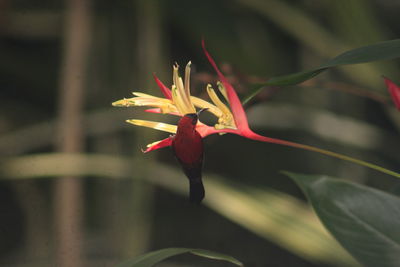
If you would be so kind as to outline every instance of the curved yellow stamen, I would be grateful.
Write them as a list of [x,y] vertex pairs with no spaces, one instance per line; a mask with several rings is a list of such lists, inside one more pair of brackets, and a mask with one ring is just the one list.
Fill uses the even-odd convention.
[[129,98],[127,99],[126,98],[116,101],[115,100],[112,104],[112,106],[121,107],[126,107],[135,106],[135,104],[133,100],[132,99],[134,98]]
[[[174,69],[173,74],[173,79],[174,85],[176,89],[176,99],[180,99],[178,105],[179,105],[178,109],[182,110],[182,114],[193,113],[197,112],[196,111],[190,99],[190,90],[188,87],[187,90],[186,90],[181,77],[179,77],[179,73],[178,71],[179,67],[176,63],[173,68]],[[190,64],[185,68],[189,70],[189,75],[190,73]]]
[[223,115],[223,113],[219,108],[212,104],[202,99],[197,97],[191,96],[191,100],[194,105],[199,108],[208,108],[207,112],[209,112],[213,114],[218,118]]
[[176,62],[173,66],[173,85],[177,86],[178,82],[179,74],[178,70],[179,72],[179,66]]
[[171,89],[173,102],[181,115],[187,114],[188,113],[192,113],[187,107],[184,102],[180,93],[178,89],[174,84]]
[[183,81],[181,77],[178,77],[177,81],[179,82],[176,85],[176,86],[178,89],[181,95],[183,100],[186,102],[186,93],[184,87]]
[[175,134],[177,130],[177,126],[175,125],[168,124],[159,122],[143,120],[129,119],[131,120],[126,120],[126,122],[136,125],[141,126],[152,128],[158,130]]
[[136,106],[150,106],[148,105],[155,106],[163,106],[170,105],[172,108],[173,106],[173,105],[172,101],[164,99],[151,98],[143,97],[135,97],[130,100],[132,104],[133,104]]
[[144,93],[140,92],[133,92],[131,93],[135,96],[142,97],[155,98],[159,99],[163,99],[167,100],[168,99],[158,97]]
[[218,96],[215,92],[215,91],[210,84],[208,84],[206,90],[207,88],[207,92],[213,103],[225,114],[230,112],[229,108],[220,100]]
[[230,110],[219,98],[215,91],[209,83],[207,86],[207,92],[213,103],[222,111],[222,115],[220,116],[219,117],[218,122],[215,126],[216,129],[231,128],[236,128],[235,122],[234,121],[233,116]]
[[217,86],[219,90],[224,97],[229,104],[229,100],[226,89],[220,81],[217,81]]
[[175,106],[171,100],[163,98],[155,97],[147,94],[134,92],[133,94],[138,96],[132,98],[119,100],[113,103],[113,106],[127,107],[136,106],[144,106],[157,107],[161,109],[162,113],[172,113],[177,112],[177,110]]
[[189,61],[186,66],[185,71],[185,76],[184,87],[186,96],[189,98],[188,100],[190,101],[190,79],[191,65],[191,61]]

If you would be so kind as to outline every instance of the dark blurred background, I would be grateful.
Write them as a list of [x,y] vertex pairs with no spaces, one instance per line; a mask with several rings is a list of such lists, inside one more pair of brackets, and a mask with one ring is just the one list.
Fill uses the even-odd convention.
[[[304,201],[303,195],[294,183],[278,171],[284,170],[314,174],[325,174],[364,183],[388,191],[400,191],[398,184],[391,178],[359,166],[313,153],[250,140],[230,135],[208,137],[205,141],[206,156],[204,171],[206,198],[201,206],[188,204],[186,180],[169,148],[145,154],[139,150],[147,144],[165,137],[169,134],[126,124],[125,119],[137,118],[176,123],[176,118],[154,114],[145,114],[141,108],[112,108],[110,102],[130,96],[133,90],[161,96],[152,77],[153,72],[169,86],[172,82],[172,63],[177,62],[183,67],[190,59],[193,63],[192,94],[206,97],[205,84],[215,82],[217,78],[201,51],[201,38],[205,39],[208,49],[236,88],[240,96],[246,96],[253,84],[274,76],[309,69],[349,49],[380,41],[398,38],[400,31],[400,2],[396,0],[310,0],[294,1],[270,0],[204,1],[116,0],[0,0],[0,266],[109,266],[149,251],[169,247],[189,247],[213,250],[234,256],[249,266],[353,266],[354,262],[325,231]],[[282,88],[268,87],[246,106],[251,126],[256,132],[269,136],[317,146],[359,158],[396,170],[400,165],[399,144],[400,117],[391,106],[381,75],[400,83],[399,61],[391,61],[336,68],[300,85]],[[225,263],[185,255],[172,258],[159,266],[231,266]]]

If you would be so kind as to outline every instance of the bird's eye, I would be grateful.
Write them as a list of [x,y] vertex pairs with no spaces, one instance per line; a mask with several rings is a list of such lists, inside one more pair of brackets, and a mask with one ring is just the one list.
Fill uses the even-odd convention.
[[193,125],[196,125],[197,123],[198,117],[196,113],[188,113],[190,114],[185,114],[185,116],[190,118],[193,120],[191,121]]

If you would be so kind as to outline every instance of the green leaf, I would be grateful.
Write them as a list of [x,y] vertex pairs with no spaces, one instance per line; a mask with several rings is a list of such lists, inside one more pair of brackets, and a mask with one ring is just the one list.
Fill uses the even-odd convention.
[[185,253],[191,253],[195,255],[216,260],[221,260],[229,262],[239,266],[243,266],[243,264],[234,258],[230,256],[219,253],[201,249],[183,248],[165,248],[145,254],[141,256],[131,259],[117,265],[117,267],[149,267],[154,265],[170,257]]
[[250,94],[244,98],[243,103],[245,104],[261,91],[264,86],[285,86],[298,84],[314,77],[324,71],[330,68],[344,65],[365,63],[374,61],[395,59],[400,57],[400,39],[396,39],[361,47],[347,51],[339,55],[316,68],[306,71],[280,76],[270,78],[267,82],[255,85]]
[[322,222],[325,226],[340,243],[345,248],[361,263],[366,266],[394,267],[399,266],[400,260],[400,230],[399,226],[400,218],[400,198],[382,191],[346,181],[317,175],[304,175],[284,172],[300,186]]

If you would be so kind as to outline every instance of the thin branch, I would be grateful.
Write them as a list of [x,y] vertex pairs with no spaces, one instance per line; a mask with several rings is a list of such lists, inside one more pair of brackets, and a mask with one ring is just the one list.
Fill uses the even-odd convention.
[[[57,147],[60,152],[67,152],[69,153],[82,151],[84,147],[84,140],[82,120],[82,113],[84,102],[84,84],[86,76],[86,64],[89,45],[90,25],[89,0],[66,0],[66,13],[63,61],[61,72],[59,107],[59,118]],[[82,250],[81,246],[83,213],[82,184],[81,180],[66,176],[57,180],[55,184],[54,199],[55,203],[54,208],[54,212],[56,227],[55,239],[56,247],[56,265],[61,267],[66,266],[83,266],[82,258],[80,254]]]

